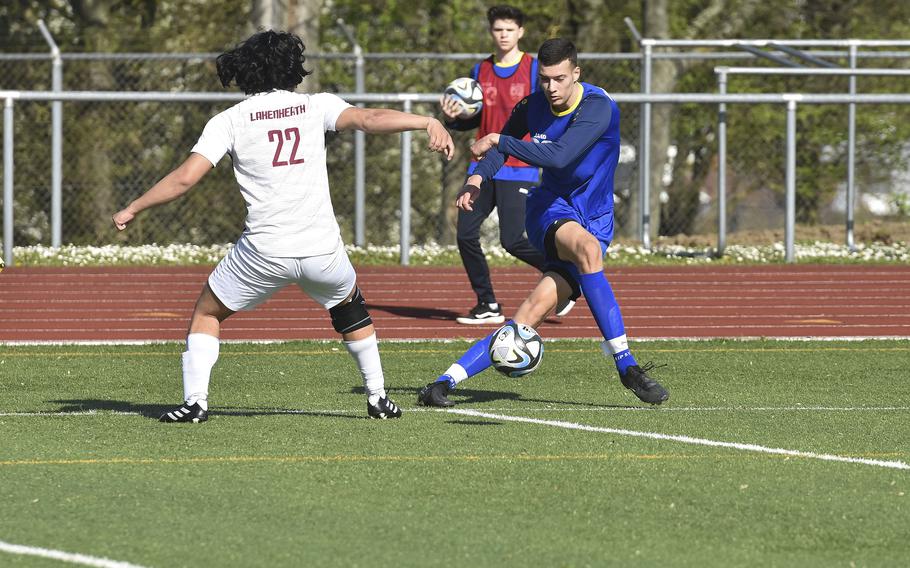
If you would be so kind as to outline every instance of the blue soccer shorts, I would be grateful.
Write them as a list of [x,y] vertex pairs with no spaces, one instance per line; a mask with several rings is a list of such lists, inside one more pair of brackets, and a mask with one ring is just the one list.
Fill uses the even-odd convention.
[[564,198],[556,195],[541,187],[535,187],[530,191],[526,202],[525,223],[529,241],[533,246],[545,254],[546,263],[544,270],[552,269],[563,276],[567,273],[578,282],[578,268],[570,262],[559,259],[555,253],[555,247],[547,246],[547,233],[554,224],[563,221],[575,221],[599,240],[604,255],[612,240],[614,229],[614,217],[612,209],[603,214],[590,218],[578,211]]

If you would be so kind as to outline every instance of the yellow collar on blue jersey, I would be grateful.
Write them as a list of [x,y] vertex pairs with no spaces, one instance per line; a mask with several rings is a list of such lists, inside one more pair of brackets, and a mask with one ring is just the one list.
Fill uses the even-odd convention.
[[582,99],[584,88],[579,82],[576,86],[576,90],[578,94],[577,99],[569,108],[563,111],[558,112],[554,110],[552,106],[550,106],[550,110],[555,116],[560,117],[565,116],[571,113],[577,108],[580,103]]

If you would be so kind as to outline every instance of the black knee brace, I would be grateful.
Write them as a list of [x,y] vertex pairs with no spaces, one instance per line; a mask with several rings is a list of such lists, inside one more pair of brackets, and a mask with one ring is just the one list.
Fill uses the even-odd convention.
[[372,324],[371,318],[365,307],[365,301],[358,286],[355,291],[350,301],[344,302],[329,309],[330,314],[333,327],[337,332],[342,334],[352,332]]

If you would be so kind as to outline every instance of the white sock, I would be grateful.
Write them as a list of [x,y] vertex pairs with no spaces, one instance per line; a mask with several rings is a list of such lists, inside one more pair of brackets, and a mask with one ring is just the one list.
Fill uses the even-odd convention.
[[184,400],[190,405],[198,402],[203,409],[207,411],[207,397],[211,371],[219,356],[219,338],[203,333],[192,333],[187,336],[187,350],[182,354],[183,370]]
[[456,385],[461,382],[468,378],[467,372],[462,366],[457,363],[450,366],[445,372],[444,374],[452,378]]
[[365,390],[370,404],[375,404],[381,398],[385,398],[384,379],[378,348],[377,334],[373,334],[363,339],[354,341],[344,341],[345,346],[355,361],[361,373]]
[[601,346],[603,351],[606,356],[611,358],[618,353],[629,350],[627,336],[624,334],[613,339],[602,341]]

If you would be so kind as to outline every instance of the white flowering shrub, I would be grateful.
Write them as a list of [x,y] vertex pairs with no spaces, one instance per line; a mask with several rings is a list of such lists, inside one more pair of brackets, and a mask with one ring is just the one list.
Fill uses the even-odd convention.
[[103,266],[122,265],[126,266],[215,264],[232,248],[233,244],[211,245],[206,246],[183,244],[159,245],[154,244],[135,246],[110,245],[100,246],[80,246],[68,245],[57,248],[42,246],[13,247],[13,256],[17,265],[24,266]]
[[[216,263],[232,248],[232,244],[208,245],[150,245],[137,246],[110,245],[97,247],[68,245],[56,249],[44,246],[13,247],[13,256],[17,266],[86,266],[211,265]],[[613,244],[608,251],[606,259],[609,264],[643,265],[662,264],[750,264],[784,263],[786,249],[781,242],[766,246],[729,245],[723,257],[715,257],[710,247],[701,248],[676,245],[662,245],[650,250],[639,245]],[[910,246],[902,242],[890,244],[858,244],[852,252],[847,246],[824,242],[796,244],[795,248],[797,262],[809,263],[910,263]],[[460,266],[461,262],[457,247],[431,244],[412,246],[409,252],[409,264],[417,266]],[[400,263],[399,246],[374,246],[358,247],[347,244],[346,249],[354,265],[395,265]],[[499,246],[488,246],[484,249],[492,266],[517,266],[522,264]]]

